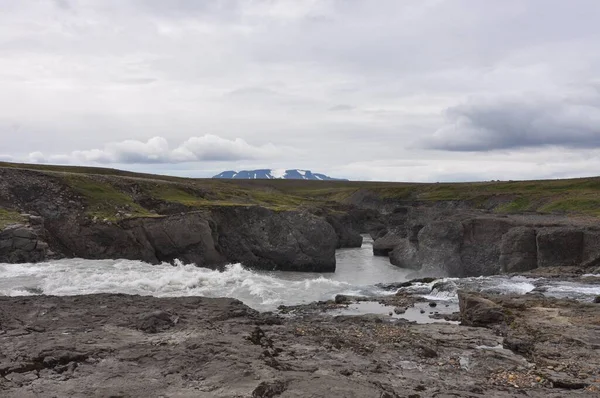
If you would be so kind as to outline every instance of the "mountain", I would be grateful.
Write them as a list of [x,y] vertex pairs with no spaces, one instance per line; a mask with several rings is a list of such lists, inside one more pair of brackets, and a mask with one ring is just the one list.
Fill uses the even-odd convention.
[[229,171],[225,171],[212,177],[218,179],[283,179],[306,180],[322,180],[333,181],[331,180],[348,181],[344,179],[333,178],[319,173],[313,173],[308,170],[290,169],[286,170],[282,169],[259,169],[257,170]]

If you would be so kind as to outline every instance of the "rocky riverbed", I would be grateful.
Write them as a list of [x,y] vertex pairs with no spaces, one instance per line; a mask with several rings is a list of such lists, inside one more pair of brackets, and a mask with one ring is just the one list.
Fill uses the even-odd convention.
[[[258,312],[233,299],[191,297],[163,298],[110,294],[61,297],[52,296],[0,297],[0,389],[5,397],[305,397],[535,397],[598,396],[600,384],[600,304],[548,297],[536,292],[525,295],[485,295],[460,291],[460,310],[453,319],[462,322],[417,323],[389,315],[343,315],[356,301],[350,297],[340,297],[335,301],[283,309],[280,313]],[[398,294],[384,297],[391,308],[409,308],[430,303],[401,289]]]

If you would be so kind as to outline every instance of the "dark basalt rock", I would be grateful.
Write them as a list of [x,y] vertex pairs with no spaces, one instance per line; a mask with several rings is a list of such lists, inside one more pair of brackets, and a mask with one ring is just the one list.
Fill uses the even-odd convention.
[[323,272],[335,272],[335,250],[338,244],[337,236],[332,226],[323,219],[307,212],[295,211],[275,211],[255,206],[250,207],[212,208],[211,216],[216,225],[217,244],[220,252],[231,262],[239,262],[253,268],[273,270]]
[[164,311],[158,310],[150,313],[142,314],[138,317],[135,327],[140,330],[147,333],[156,333],[164,331],[169,329],[176,325],[178,321],[178,317],[174,315],[168,313]]
[[[596,396],[600,385],[597,376],[599,366],[597,322],[600,311],[599,305],[560,299],[498,295],[475,296],[494,302],[510,315],[510,326],[468,327],[444,323],[418,324],[374,314],[358,316],[328,316],[312,304],[297,307],[296,316],[281,317],[277,323],[265,323],[262,315],[233,299],[192,297],[159,298],[148,296],[97,294],[77,296],[0,297],[0,389],[2,397],[26,397],[41,391],[43,396],[67,397],[71,396],[140,397],[170,396],[275,397],[480,397],[502,397],[525,396],[535,398],[578,396]],[[173,326],[175,313],[182,321]]]
[[288,383],[280,380],[276,380],[271,382],[264,382],[260,383],[252,393],[252,398],[270,398],[278,396],[286,391]]
[[463,226],[460,222],[450,221],[438,221],[427,225],[418,233],[419,249],[419,257],[421,264],[421,268],[423,273],[430,276],[461,276],[464,274],[460,252],[464,234],[464,230]]
[[397,266],[402,268],[415,269],[419,269],[421,266],[418,256],[418,247],[412,242],[407,239],[402,239],[396,244],[391,252],[389,252],[390,263]]
[[361,247],[363,242],[363,238],[353,225],[347,214],[338,215],[330,214],[325,217],[325,219],[334,229],[338,239],[337,242],[337,248],[346,248]]
[[540,230],[537,234],[537,263],[538,267],[550,267],[569,266],[576,265],[582,262],[582,255],[584,247],[584,235],[583,231],[563,228],[558,229]]
[[38,234],[34,229],[28,226],[19,224],[9,226],[0,232],[0,263],[40,262],[46,259],[48,252],[48,245]]
[[477,294],[471,292],[459,291],[458,293],[461,318],[463,325],[472,326],[484,326],[501,323],[504,319],[504,314],[501,307],[492,301]]
[[531,270],[537,268],[537,254],[536,233],[534,229],[529,227],[517,227],[512,229],[502,236],[499,261],[503,272],[522,272]]
[[377,256],[388,256],[391,251],[404,240],[401,236],[396,235],[395,233],[390,231],[385,235],[375,240],[373,244],[373,254]]

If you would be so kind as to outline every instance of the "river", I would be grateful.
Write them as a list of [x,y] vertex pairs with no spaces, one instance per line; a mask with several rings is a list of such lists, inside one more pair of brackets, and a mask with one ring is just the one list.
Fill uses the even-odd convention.
[[[42,294],[51,295],[76,295],[98,293],[123,293],[165,297],[186,296],[233,297],[258,310],[274,310],[280,305],[293,305],[331,299],[340,294],[373,296],[394,293],[380,289],[375,284],[406,281],[409,271],[391,265],[387,258],[372,256],[372,240],[366,236],[363,247],[354,249],[342,249],[337,251],[337,269],[335,273],[311,273],[251,271],[238,264],[229,265],[224,273],[191,265],[151,265],[140,261],[128,260],[98,260],[66,259],[34,264],[0,264],[0,295],[8,296]],[[483,291],[524,294],[535,289],[549,295],[574,298],[589,302],[600,293],[600,285],[593,283],[583,283],[516,277],[479,277],[481,278],[446,279],[443,289],[432,289],[434,284],[418,284],[408,289],[432,299],[456,301],[456,289],[467,288]]]

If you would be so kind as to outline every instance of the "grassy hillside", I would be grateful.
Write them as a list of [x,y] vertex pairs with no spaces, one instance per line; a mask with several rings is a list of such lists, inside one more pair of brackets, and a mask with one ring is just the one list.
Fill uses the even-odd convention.
[[[411,183],[283,180],[223,180],[183,178],[137,173],[105,168],[58,166],[5,163],[0,162],[0,167],[35,170],[60,178],[87,201],[89,215],[107,218],[115,218],[115,209],[133,216],[157,216],[161,214],[159,204],[182,206],[187,209],[200,209],[206,206],[261,205],[276,209],[286,209],[330,203],[360,203],[366,200],[378,202],[406,202],[467,201],[474,207],[490,209],[500,213],[513,213],[528,212],[600,215],[600,178],[589,178],[558,180],[500,182],[421,184]],[[0,214],[0,224],[5,220],[14,220],[14,212],[5,212]]]

